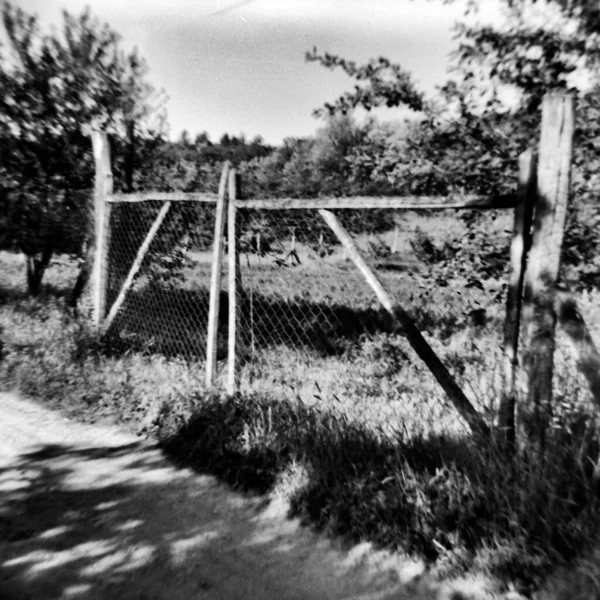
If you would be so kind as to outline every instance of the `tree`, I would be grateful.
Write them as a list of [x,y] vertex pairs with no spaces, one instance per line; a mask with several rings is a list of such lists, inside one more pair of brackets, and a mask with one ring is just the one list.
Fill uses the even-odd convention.
[[548,0],[537,2],[529,0],[505,0],[500,4],[504,22],[501,26],[481,23],[459,24],[457,30],[460,43],[456,52],[456,60],[463,80],[471,82],[471,91],[477,91],[480,98],[485,97],[490,108],[497,107],[500,95],[509,88],[517,93],[519,107],[527,109],[529,113],[537,112],[543,95],[550,90],[559,89],[571,90],[579,95],[585,95],[597,80],[600,66],[600,10],[595,2],[588,0]]
[[189,132],[185,129],[181,131],[179,138],[178,143],[184,147],[188,147],[192,145],[191,138]]
[[351,168],[349,159],[355,149],[362,144],[365,133],[350,115],[340,115],[327,118],[325,126],[317,131],[313,151],[313,159],[316,171],[315,175],[318,179],[321,195],[350,195],[357,190],[353,189],[351,175]]
[[85,198],[92,186],[93,170],[88,132],[92,128],[104,129],[123,139],[136,128],[142,134],[161,127],[161,100],[145,80],[147,66],[136,51],[126,55],[119,49],[119,36],[106,25],[100,24],[87,9],[78,18],[64,11],[61,32],[41,33],[36,17],[4,1],[2,5],[2,18],[8,44],[0,56],[0,85],[3,91],[0,101],[0,131],[2,150],[0,161],[0,197],[4,245],[23,251],[27,259],[27,286],[31,294],[39,294],[44,273],[55,252],[80,252],[89,222]]
[[[306,56],[307,61],[316,62],[329,69],[341,69],[357,81],[356,89],[314,111],[316,115],[345,113],[359,105],[368,110],[377,106],[406,106],[424,115],[420,125],[411,129],[411,157],[402,164],[394,177],[420,193],[442,193],[462,189],[482,192],[484,188],[496,188],[499,183],[498,173],[503,173],[503,180],[516,173],[516,156],[529,144],[539,125],[539,108],[542,96],[549,90],[564,89],[576,93],[579,98],[581,122],[597,121],[597,113],[587,109],[594,95],[600,67],[600,7],[591,0],[501,0],[499,4],[502,18],[490,25],[477,19],[480,2],[469,2],[464,21],[456,25],[457,48],[453,56],[454,79],[441,88],[436,97],[428,98],[412,84],[411,74],[384,57],[361,65],[313,48]],[[468,180],[461,180],[459,166],[467,160],[473,167],[473,176]],[[585,162],[576,157],[576,164]]]
[[208,132],[204,131],[198,134],[197,134],[194,141],[194,145],[195,145],[197,149],[207,146],[211,145],[210,138]]

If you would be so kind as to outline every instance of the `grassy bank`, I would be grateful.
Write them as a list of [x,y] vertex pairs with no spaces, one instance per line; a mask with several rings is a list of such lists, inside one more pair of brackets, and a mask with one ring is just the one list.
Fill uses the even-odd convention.
[[[63,298],[70,278],[63,263],[54,264],[44,296],[29,300],[20,287],[21,265],[4,261],[0,315],[4,357],[0,365],[0,382],[83,420],[120,422],[143,434],[156,436],[173,459],[217,475],[240,489],[283,496],[308,524],[355,541],[370,540],[383,547],[402,550],[429,560],[441,576],[471,571],[482,572],[526,591],[535,589],[546,575],[593,543],[600,519],[600,506],[588,457],[595,458],[598,449],[593,434],[593,419],[586,417],[586,397],[565,352],[558,356],[557,394],[560,400],[545,454],[524,446],[509,462],[493,443],[481,443],[471,436],[417,363],[407,359],[409,351],[401,337],[380,331],[363,335],[347,352],[310,358],[303,371],[293,348],[265,349],[244,395],[226,399],[203,389],[203,364],[175,356],[112,348],[108,342],[97,342],[83,319],[68,315]],[[494,340],[487,332],[436,320],[431,322],[432,343],[461,380],[473,382],[469,393],[494,410]],[[307,403],[306,395],[283,393],[295,377],[298,386],[309,386],[311,378],[323,382]],[[427,328],[423,306],[417,298],[409,308],[421,316],[421,327]],[[277,382],[268,378],[276,371]]]

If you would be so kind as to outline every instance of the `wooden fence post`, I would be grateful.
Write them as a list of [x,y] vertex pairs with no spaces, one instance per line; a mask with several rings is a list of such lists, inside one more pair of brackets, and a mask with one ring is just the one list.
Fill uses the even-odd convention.
[[525,347],[524,359],[528,377],[528,395],[524,405],[520,406],[523,427],[528,434],[538,438],[543,446],[545,439],[545,431],[552,415],[553,373],[553,359],[555,347],[555,332],[557,317],[555,310],[555,286],[559,271],[561,250],[568,204],[569,182],[575,116],[572,96],[562,93],[555,93],[544,96],[542,108],[542,124],[537,173],[537,190],[531,249],[526,270],[523,311]]
[[240,349],[240,301],[242,294],[238,244],[239,238],[237,227],[237,215],[236,202],[238,194],[240,176],[233,168],[229,174],[228,213],[227,217],[228,235],[228,356],[228,368],[227,393],[231,395],[236,393],[239,382],[238,354]]
[[503,384],[499,410],[499,427],[505,442],[511,447],[515,441],[516,376],[518,365],[518,353],[521,319],[522,300],[527,257],[531,242],[531,224],[536,196],[536,156],[532,150],[528,150],[519,156],[519,179],[518,192],[521,202],[515,209],[515,214],[510,252],[510,267],[509,284],[506,303],[506,315],[504,327],[504,345]]
[[391,299],[375,275],[368,266],[361,255],[350,237],[333,213],[323,209],[319,209],[320,214],[336,235],[343,245],[349,257],[355,264],[384,307],[396,322],[400,324],[407,339],[418,355],[425,363],[469,426],[473,432],[485,437],[489,436],[489,429],[482,417],[475,409],[436,354],[417,328],[407,313],[400,307],[394,305]]
[[111,168],[111,162],[109,140],[107,134],[99,131],[92,131],[92,143],[95,165],[94,207],[95,219],[95,250],[91,289],[92,301],[92,315],[93,325],[96,332],[100,331],[106,308],[106,298],[108,255],[108,248],[110,236],[110,218],[111,208],[106,198],[113,193],[113,178]]
[[217,373],[217,345],[221,284],[221,279],[226,213],[228,175],[230,166],[229,162],[225,162],[222,172],[219,187],[219,195],[216,206],[216,211],[210,288],[209,309],[207,333],[206,380],[206,387],[211,388]]

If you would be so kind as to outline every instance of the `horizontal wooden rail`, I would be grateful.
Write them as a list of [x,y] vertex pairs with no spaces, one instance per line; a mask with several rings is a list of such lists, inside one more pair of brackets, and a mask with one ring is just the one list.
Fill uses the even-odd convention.
[[289,209],[316,209],[320,210],[343,209],[506,209],[515,208],[522,200],[515,194],[500,196],[481,196],[477,195],[459,196],[413,196],[391,197],[349,197],[305,199],[285,198],[236,200],[236,207],[242,209],[284,210]]
[[107,197],[107,201],[113,203],[135,203],[153,200],[166,202],[181,201],[190,201],[210,203],[216,203],[219,195],[212,193],[195,193],[173,192],[144,192],[142,193],[118,194],[114,194]]
[[[509,209],[514,208],[520,203],[520,199],[515,193],[501,196],[486,196],[478,195],[456,196],[410,196],[388,197],[338,197],[305,199],[287,198],[236,200],[236,208],[275,210],[302,209],[404,209],[412,210],[425,209]],[[145,192],[128,194],[114,194],[107,197],[107,201],[113,203],[134,203],[152,200],[161,201],[190,201],[210,203],[217,203],[218,194],[211,193],[156,192]]]

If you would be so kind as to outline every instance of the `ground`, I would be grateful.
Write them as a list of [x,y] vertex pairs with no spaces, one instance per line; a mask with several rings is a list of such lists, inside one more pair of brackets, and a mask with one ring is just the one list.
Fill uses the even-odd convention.
[[286,507],[278,500],[237,494],[212,477],[172,466],[152,441],[141,439],[117,427],[83,425],[14,394],[0,393],[0,600],[109,599],[162,600],[311,599],[400,599],[485,598],[482,586],[469,581],[440,585],[430,581],[422,566],[402,556],[376,551],[367,544],[345,549],[288,519]]

